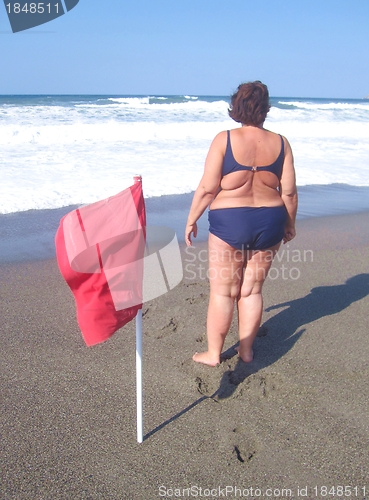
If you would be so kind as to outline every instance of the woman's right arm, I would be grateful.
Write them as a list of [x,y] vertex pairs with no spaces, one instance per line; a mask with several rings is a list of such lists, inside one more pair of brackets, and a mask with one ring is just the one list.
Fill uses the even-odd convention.
[[296,235],[295,225],[298,203],[298,197],[296,183],[293,154],[289,142],[284,138],[285,144],[285,156],[280,184],[280,194],[286,208],[288,216],[283,241],[285,243],[293,239]]
[[211,145],[207,156],[203,175],[197,188],[194,195],[188,218],[185,231],[185,239],[187,246],[192,246],[191,235],[197,237],[197,221],[211,202],[216,194],[220,185],[222,168],[226,145],[226,132],[220,132],[214,139]]

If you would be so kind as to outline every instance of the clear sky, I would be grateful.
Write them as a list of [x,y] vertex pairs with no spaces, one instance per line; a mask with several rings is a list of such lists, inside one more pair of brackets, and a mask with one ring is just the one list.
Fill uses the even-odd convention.
[[164,94],[229,95],[241,81],[260,79],[269,86],[271,96],[306,97],[361,98],[369,94],[369,0],[130,0],[80,0],[77,6],[68,13],[49,23],[23,32],[12,34],[4,6],[0,3],[0,94]]

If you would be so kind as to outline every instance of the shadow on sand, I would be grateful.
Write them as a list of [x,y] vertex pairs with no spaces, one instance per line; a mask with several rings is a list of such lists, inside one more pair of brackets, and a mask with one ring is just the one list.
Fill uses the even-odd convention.
[[[193,403],[145,435],[144,439],[146,439],[196,406],[204,400],[211,398],[225,399],[231,396],[239,385],[249,376],[274,363],[285,355],[294,345],[306,330],[305,326],[321,318],[341,312],[351,304],[369,295],[369,273],[364,273],[349,278],[343,285],[322,286],[314,288],[305,296],[294,300],[269,307],[266,311],[283,308],[283,309],[265,322],[261,327],[255,342],[256,350],[262,349],[264,355],[247,364],[239,360],[234,369],[228,371],[223,374],[219,387],[211,396],[204,395]],[[222,361],[232,358],[236,355],[235,350],[236,344],[223,353],[221,357]]]
[[[263,355],[247,364],[239,360],[233,370],[224,373],[219,387],[215,394],[220,400],[231,396],[239,384],[245,380],[248,376],[274,363],[285,355],[294,345],[306,330],[306,325],[326,316],[330,316],[340,312],[353,303],[363,298],[369,294],[369,274],[364,273],[349,278],[345,283],[340,285],[324,286],[313,288],[308,295],[294,300],[269,307],[266,311],[283,308],[283,309],[265,322],[260,329],[255,343],[256,349],[262,349]],[[222,354],[223,359],[228,359],[236,354],[233,346]]]

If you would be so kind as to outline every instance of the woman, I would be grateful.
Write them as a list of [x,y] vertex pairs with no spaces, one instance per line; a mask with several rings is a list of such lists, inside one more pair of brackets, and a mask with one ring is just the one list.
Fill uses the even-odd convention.
[[229,114],[242,127],[219,133],[212,142],[206,160],[204,173],[194,196],[185,231],[185,239],[188,246],[192,245],[191,236],[197,237],[197,221],[210,203],[209,220],[209,266],[210,296],[207,320],[208,351],[193,355],[194,361],[214,366],[220,363],[221,351],[232,320],[235,300],[238,306],[239,342],[238,354],[245,363],[253,360],[252,345],[260,326],[263,308],[262,287],[272,263],[274,257],[282,242],[286,243],[295,237],[295,221],[297,209],[297,195],[293,157],[290,145],[284,137],[264,129],[263,124],[270,108],[268,88],[258,80],[240,85],[231,99]]

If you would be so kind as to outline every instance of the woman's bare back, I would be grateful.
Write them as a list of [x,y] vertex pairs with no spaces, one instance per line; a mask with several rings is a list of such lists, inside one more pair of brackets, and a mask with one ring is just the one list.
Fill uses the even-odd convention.
[[[269,166],[275,162],[281,152],[281,137],[274,133],[258,127],[243,127],[230,131],[230,144],[234,160],[241,166],[256,167],[255,171],[245,170],[238,170],[223,176],[220,183],[221,188],[215,197],[210,207],[211,209],[241,206],[283,206],[279,191],[279,179],[272,171],[257,171],[257,167]],[[224,154],[226,149],[227,137],[224,132]]]

